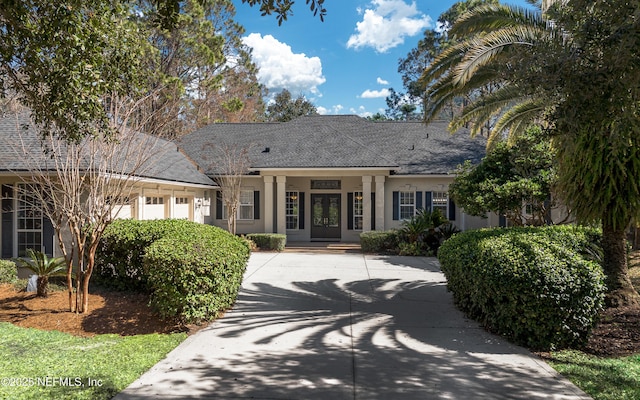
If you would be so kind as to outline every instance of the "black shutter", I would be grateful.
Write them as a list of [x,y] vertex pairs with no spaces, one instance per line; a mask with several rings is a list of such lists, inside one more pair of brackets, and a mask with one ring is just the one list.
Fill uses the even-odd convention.
[[298,227],[300,230],[304,229],[305,213],[305,196],[304,192],[299,192],[298,217]]
[[392,203],[393,211],[392,216],[393,214],[393,220],[399,220],[399,192],[397,191],[393,191],[392,196]]
[[43,216],[43,230],[42,234],[43,236],[42,241],[43,239],[44,252],[49,256],[53,256],[54,251],[53,247],[54,239],[53,241],[54,234],[54,230],[53,225],[49,218]]
[[348,218],[347,229],[349,230],[353,230],[354,206],[353,208],[354,194],[353,192],[348,192],[347,195],[347,208]]
[[220,191],[216,191],[216,219],[220,220],[223,219],[223,205],[222,192]]
[[507,225],[507,220],[505,215],[499,215],[499,227],[506,227]]
[[429,192],[425,192],[425,209],[430,212],[432,211],[432,192],[428,191]]
[[2,239],[2,258],[8,259],[13,257],[13,187],[10,185],[2,185],[2,199],[1,203],[2,209],[2,231],[1,235]]
[[449,218],[447,218],[451,221],[455,221],[456,215],[456,210],[455,201],[454,203],[453,199],[449,198]]
[[258,191],[254,191],[254,220],[259,220],[260,218],[260,192]]
[[415,202],[415,209],[418,210],[423,209],[423,196],[422,192],[418,191],[415,194],[416,197]]
[[375,221],[376,217],[375,210],[376,209],[375,202],[375,192],[372,192],[371,195],[371,230],[375,230]]

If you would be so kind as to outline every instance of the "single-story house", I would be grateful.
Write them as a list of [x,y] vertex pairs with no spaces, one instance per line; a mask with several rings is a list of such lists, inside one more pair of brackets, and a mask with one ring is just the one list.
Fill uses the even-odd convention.
[[[212,124],[185,136],[176,142],[157,141],[162,150],[155,163],[142,174],[133,193],[124,200],[122,208],[116,217],[140,219],[182,218],[226,228],[227,224],[220,188],[215,181],[221,170],[212,151],[224,145],[247,149],[250,164],[242,183],[241,200],[237,215],[237,233],[285,233],[289,241],[332,241],[357,242],[362,231],[399,228],[403,219],[410,217],[420,208],[438,209],[462,230],[498,225],[498,216],[483,219],[467,215],[448,197],[448,186],[452,181],[454,168],[466,160],[478,163],[485,153],[486,140],[481,137],[471,138],[465,130],[452,135],[448,133],[445,122],[436,122],[426,125],[420,122],[371,122],[356,116],[339,116],[306,116],[284,123],[268,123]],[[34,157],[43,157],[37,134],[34,129],[25,129],[20,116],[0,117],[0,176],[2,216],[0,220],[1,258],[22,256],[27,248],[41,248],[50,255],[55,252],[55,241],[51,224],[23,190],[18,190],[33,163],[14,149],[25,146]]]
[[[462,230],[498,225],[498,216],[483,219],[466,215],[448,196],[448,186],[454,178],[453,170],[467,159],[477,164],[485,154],[486,138],[472,137],[464,129],[453,135],[447,132],[447,122],[436,122],[426,125],[421,122],[372,122],[353,115],[327,116],[302,116],[287,123],[257,123],[213,124],[182,137],[178,146],[213,179],[222,171],[213,156],[216,147],[244,148],[249,152],[250,168],[244,179],[240,205],[237,215],[237,233],[273,232],[286,234],[289,241],[334,241],[357,242],[362,231],[400,228],[402,220],[414,215],[419,208],[438,209]],[[204,222],[226,228],[226,212],[220,191],[216,191],[210,214]]]

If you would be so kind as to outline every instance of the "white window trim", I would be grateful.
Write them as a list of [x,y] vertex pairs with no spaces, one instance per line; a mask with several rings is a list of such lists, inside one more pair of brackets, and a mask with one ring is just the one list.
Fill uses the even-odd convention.
[[[436,207],[442,211],[442,215],[447,219],[449,215],[449,197],[448,192],[438,191],[433,191],[432,193],[431,206],[431,210],[434,211]],[[442,202],[437,202],[436,197],[445,200]]]
[[[410,218],[415,215],[416,211],[416,191],[399,191],[398,198],[398,216],[400,221],[405,220]],[[413,203],[409,203],[403,204],[403,194],[412,194],[413,198]],[[408,206],[412,208],[411,216],[407,217],[403,217],[403,213],[402,212],[403,208],[408,208]]]
[[[299,211],[300,203],[300,197],[299,191],[295,190],[291,191],[285,191],[285,222],[286,230],[290,231],[294,231],[299,230],[299,222],[300,215]],[[288,228],[288,217],[295,217],[295,228]],[[295,213],[289,211],[290,209],[288,206],[292,203],[292,209],[296,211]],[[292,197],[295,196],[295,198]]]
[[[362,231],[363,229],[364,216],[363,197],[363,192],[354,192],[353,197],[353,230],[358,231]],[[357,223],[358,219],[360,219],[360,224]],[[358,206],[359,203],[359,208]]]
[[17,183],[14,188],[14,214],[13,221],[15,229],[14,230],[14,247],[13,252],[19,257],[27,256],[24,254],[20,255],[19,251],[20,243],[19,244],[20,233],[28,233],[32,232],[36,233],[40,232],[40,243],[38,248],[33,248],[34,251],[44,251],[43,235],[44,215],[41,204],[39,208],[40,214],[40,229],[19,229],[19,220],[20,204],[22,196],[26,194],[28,184],[24,183]]
[[[236,221],[254,221],[255,210],[254,197],[254,190],[250,189],[241,189],[240,197],[238,207],[236,211]],[[242,213],[241,211],[243,207],[251,207],[251,218],[241,218]],[[242,203],[242,192],[251,192],[250,203]],[[223,201],[222,214],[222,220],[228,220],[228,213],[227,209],[226,202]]]

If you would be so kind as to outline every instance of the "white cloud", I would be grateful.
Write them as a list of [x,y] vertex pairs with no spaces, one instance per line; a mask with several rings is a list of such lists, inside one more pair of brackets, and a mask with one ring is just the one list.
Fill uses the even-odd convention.
[[386,80],[381,79],[383,78],[378,77],[377,78],[377,83],[381,85],[387,85],[390,83]]
[[363,98],[385,98],[390,95],[390,93],[389,89],[384,88],[386,89],[376,90],[371,90],[367,89],[358,97]]
[[432,18],[419,12],[414,1],[409,5],[403,0],[373,0],[371,4],[372,9],[368,8],[364,11],[362,20],[356,24],[356,33],[351,36],[347,43],[347,48],[353,48],[372,47],[378,52],[382,53],[403,43],[405,37],[419,34],[432,25]]
[[308,57],[303,53],[294,53],[289,45],[279,41],[270,35],[263,36],[258,33],[253,33],[243,38],[244,44],[253,48],[252,57],[259,69],[258,80],[269,89],[275,91],[287,88],[295,97],[299,93],[308,92],[319,94],[317,87],[327,81],[322,73],[322,65],[319,57]]
[[317,110],[318,114],[323,115],[331,114],[336,115],[338,114],[342,111],[344,107],[342,105],[338,104],[331,107],[331,109],[327,109],[327,108],[321,106],[317,107]]

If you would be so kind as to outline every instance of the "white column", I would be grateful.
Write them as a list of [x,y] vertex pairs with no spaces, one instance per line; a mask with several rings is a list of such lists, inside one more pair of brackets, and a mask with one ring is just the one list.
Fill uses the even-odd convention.
[[172,189],[171,194],[169,197],[169,211],[168,209],[169,214],[169,218],[173,219],[174,217],[175,219],[175,191],[173,190]]
[[363,232],[371,231],[371,199],[372,177],[370,176],[362,176],[363,190]]
[[376,215],[375,228],[380,231],[385,230],[385,176],[375,176],[376,190],[376,205],[375,203],[376,211]]
[[286,192],[286,176],[276,176],[276,187],[277,185],[276,197],[277,229],[277,233],[282,234],[286,234],[286,206],[285,202]]
[[137,219],[142,220],[144,220],[145,197],[144,193],[144,189],[141,189],[137,199]]
[[273,188],[274,176],[264,176],[264,213],[265,233],[273,233],[273,224],[274,220],[273,209]]

